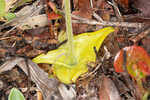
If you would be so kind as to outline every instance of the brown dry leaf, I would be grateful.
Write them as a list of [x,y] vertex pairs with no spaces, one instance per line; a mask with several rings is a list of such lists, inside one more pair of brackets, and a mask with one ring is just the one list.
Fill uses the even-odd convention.
[[21,48],[15,52],[18,54],[22,54],[26,52],[30,52],[33,48],[29,45],[24,46],[26,47]]
[[[85,18],[91,19],[92,17],[92,10],[90,6],[90,1],[88,0],[74,0],[75,4],[75,7],[79,9],[78,11],[73,11],[72,14],[75,15]],[[87,31],[88,27],[87,29],[88,25],[84,24],[75,24],[74,22],[73,27],[74,34],[75,33],[82,33],[87,32]]]
[[127,0],[116,0],[117,3],[120,4],[123,8],[128,9],[129,5],[129,1]]
[[139,16],[146,18],[150,18],[150,1],[148,0],[135,0],[134,3],[135,7],[141,11],[141,15]]
[[100,100],[121,100],[121,98],[117,89],[115,85],[111,79],[105,76],[103,76],[101,82],[102,80],[101,86],[100,84],[99,95]]
[[[88,26],[87,24],[81,24],[73,23],[72,25],[73,29],[73,33],[77,34],[78,33],[82,33],[87,32]],[[77,15],[84,18],[87,18],[88,16],[91,17],[91,15],[87,13],[84,13],[80,11],[76,11],[72,12],[73,15]]]

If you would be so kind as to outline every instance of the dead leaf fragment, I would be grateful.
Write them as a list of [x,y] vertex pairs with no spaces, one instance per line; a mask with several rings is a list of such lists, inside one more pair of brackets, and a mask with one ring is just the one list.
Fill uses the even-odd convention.
[[105,76],[103,76],[101,81],[103,82],[100,84],[99,95],[99,99],[102,100],[121,100],[121,98],[117,89],[115,85],[111,79]]
[[150,18],[150,1],[148,0],[135,0],[134,3],[135,7],[141,11],[141,16],[146,18]]
[[[88,0],[74,0],[75,4],[75,7],[78,7],[79,10],[76,10],[71,13],[74,15],[75,15],[85,18],[91,19],[92,17],[92,10],[90,6],[90,1]],[[73,33],[80,33],[87,32],[88,26],[87,24],[80,24],[74,23],[73,26]]]
[[115,1],[119,4],[124,8],[128,8],[129,6],[129,1],[127,0],[117,0]]

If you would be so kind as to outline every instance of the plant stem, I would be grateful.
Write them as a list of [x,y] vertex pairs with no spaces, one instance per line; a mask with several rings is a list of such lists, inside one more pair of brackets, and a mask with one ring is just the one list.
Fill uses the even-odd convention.
[[67,57],[68,61],[67,59],[68,62],[67,63],[72,65],[73,64],[77,63],[76,62],[76,60],[74,54],[73,55],[74,51],[73,38],[72,24],[71,17],[71,13],[70,0],[64,0],[65,8],[65,13],[66,27],[66,33],[68,41],[67,43],[68,47]]

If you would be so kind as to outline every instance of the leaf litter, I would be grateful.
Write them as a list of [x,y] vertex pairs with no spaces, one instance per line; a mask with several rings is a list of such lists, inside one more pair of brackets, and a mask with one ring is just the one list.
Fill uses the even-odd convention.
[[[149,27],[144,30],[137,28],[122,28],[117,26],[113,28],[115,28],[115,32],[106,38],[99,51],[95,49],[96,58],[96,62],[88,62],[88,71],[85,75],[81,75],[76,81],[75,84],[65,85],[52,76],[48,76],[48,72],[49,74],[53,73],[53,69],[51,64],[49,65],[43,64],[37,65],[30,60],[42,53],[46,53],[50,50],[58,49],[60,45],[66,43],[63,41],[59,42],[57,36],[65,31],[65,25],[63,7],[63,0],[45,0],[47,4],[40,0],[34,0],[31,2],[25,2],[28,0],[21,0],[21,3],[13,0],[13,3],[11,0],[6,3],[11,5],[5,5],[7,10],[0,9],[0,14],[2,13],[0,20],[0,65],[0,83],[3,85],[0,85],[0,93],[2,100],[7,98],[11,88],[16,87],[20,89],[25,95],[25,97],[31,100],[35,100],[39,95],[39,91],[41,92],[44,100],[102,100],[113,100],[113,97],[116,97],[115,100],[139,100],[143,99],[149,89],[149,85],[148,76],[144,76],[143,81],[135,80],[133,76],[125,77],[129,75],[127,72],[123,73],[119,73],[115,71],[113,64],[115,56],[120,49],[118,48],[127,48],[132,47],[136,45],[140,48],[144,47],[141,51],[141,48],[137,53],[138,56],[140,51],[141,55],[142,53],[143,51],[149,54]],[[73,28],[74,34],[79,34],[81,33],[95,31],[103,27],[102,25],[90,25],[90,20],[95,20],[101,22],[105,21],[112,22],[116,22],[120,21],[116,16],[116,12],[119,13],[120,12],[124,20],[123,21],[127,21],[129,24],[133,22],[138,23],[144,23],[147,27],[147,23],[149,26],[149,1],[147,0],[140,1],[140,0],[135,1],[131,0],[112,0],[113,2],[109,1],[101,0],[72,0],[71,3],[72,10],[72,14],[77,16],[79,19],[73,19],[80,22],[80,18],[85,18],[88,19],[87,23],[73,23]],[[132,72],[142,76],[141,72],[149,76],[149,66],[145,63],[146,59],[150,59],[148,55],[146,58],[142,54],[138,60],[137,65],[143,65],[144,67],[133,66],[135,69],[139,67],[138,72]],[[8,20],[4,17],[4,13],[11,13],[15,14],[16,18]],[[125,63],[131,63],[128,59],[129,54],[127,50],[127,62],[119,61],[121,67]],[[115,1],[120,11],[116,11],[114,3]],[[49,13],[46,13],[45,6],[43,5],[47,5]],[[130,80],[133,84],[132,85],[126,80]],[[133,56],[135,60],[139,57]],[[97,18],[94,13],[99,16]],[[105,56],[109,53],[109,57]],[[133,93],[134,89],[137,92]],[[26,59],[28,63],[26,65]],[[52,34],[55,35],[53,38]],[[107,2],[111,2],[112,6],[111,4]],[[67,96],[64,94],[68,94]]]

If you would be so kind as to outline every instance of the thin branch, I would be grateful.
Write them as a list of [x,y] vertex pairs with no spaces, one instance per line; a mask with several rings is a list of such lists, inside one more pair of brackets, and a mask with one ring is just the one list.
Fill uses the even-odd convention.
[[[92,16],[93,14],[93,18],[94,16],[98,21],[103,22],[103,20],[97,13],[96,14],[94,10]],[[93,0],[90,0],[90,4],[92,9],[93,9]]]
[[116,16],[119,20],[119,21],[123,21],[122,15],[120,11],[119,10],[117,3],[113,0],[112,1],[112,3],[108,1],[108,5],[109,3],[114,9]]
[[[73,23],[78,23],[85,24],[96,25],[109,26],[114,26],[127,27],[140,28],[142,28],[144,25],[144,23],[137,23],[123,22],[108,22],[110,21],[97,22],[97,21],[84,18],[81,18],[76,16],[75,18],[78,20],[72,20]],[[71,16],[74,17],[74,16],[75,15]]]

